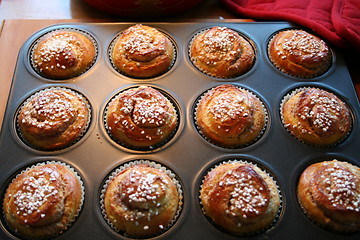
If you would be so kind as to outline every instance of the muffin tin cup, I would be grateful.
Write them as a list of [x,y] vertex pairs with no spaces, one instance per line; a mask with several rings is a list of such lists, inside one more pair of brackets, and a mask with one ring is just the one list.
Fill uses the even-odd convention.
[[105,220],[110,227],[116,232],[123,236],[137,239],[143,237],[127,235],[127,234],[122,232],[114,226],[108,218],[106,212],[105,208],[104,201],[105,194],[109,184],[112,180],[115,177],[122,171],[130,167],[141,164],[144,164],[154,168],[162,171],[168,175],[176,186],[179,195],[179,199],[178,208],[175,215],[168,225],[163,227],[165,228],[155,236],[151,235],[144,238],[149,238],[158,236],[165,233],[167,231],[175,224],[179,217],[181,213],[183,205],[183,192],[182,187],[174,172],[159,163],[149,160],[139,159],[141,160],[133,160],[126,163],[120,166],[113,171],[105,181],[101,191],[100,200],[100,206],[102,215]]
[[193,119],[195,126],[197,130],[201,136],[203,138],[209,143],[221,148],[228,149],[238,149],[245,148],[254,144],[263,136],[268,126],[268,119],[269,121],[268,111],[264,104],[264,102],[254,93],[250,90],[244,88],[240,86],[233,84],[235,86],[239,89],[242,90],[246,91],[259,100],[262,105],[262,107],[264,110],[264,115],[265,113],[264,120],[264,125],[263,127],[257,136],[251,141],[245,144],[240,145],[236,147],[231,147],[223,146],[219,144],[215,143],[204,134],[201,129],[198,125],[197,123],[196,114],[198,106],[203,98],[208,93],[216,87],[209,89],[200,95],[196,101],[193,112],[194,119]]
[[280,218],[281,213],[283,209],[282,194],[279,186],[277,182],[269,172],[258,165],[257,163],[248,161],[249,160],[237,159],[230,159],[222,161],[221,162],[213,166],[205,172],[202,178],[200,189],[201,191],[205,176],[211,171],[217,167],[223,164],[230,163],[240,163],[252,165],[258,168],[262,171],[269,177],[273,180],[276,185],[277,191],[279,195],[280,201],[280,205],[275,217],[274,218],[272,222],[266,227],[262,229],[260,229],[256,231],[240,234],[233,234],[231,233],[219,226],[208,217],[204,209],[200,199],[200,190],[199,193],[199,204],[201,207],[202,212],[209,222],[221,231],[230,235],[233,235],[239,237],[253,237],[270,230],[272,228],[276,225]]
[[160,29],[156,29],[160,32],[166,37],[169,39],[172,45],[174,55],[171,63],[168,68],[164,71],[154,76],[148,77],[140,77],[130,76],[119,69],[114,62],[112,56],[112,54],[114,50],[115,45],[117,41],[120,37],[123,31],[119,32],[116,36],[111,42],[108,51],[108,57],[111,64],[114,70],[115,70],[120,74],[129,78],[136,79],[142,82],[148,79],[155,79],[165,74],[170,71],[173,67],[176,61],[177,57],[177,49],[176,44],[172,37],[168,34]]
[[[91,125],[92,115],[92,109],[90,105],[90,103],[87,98],[80,93],[76,91],[69,88],[59,86],[57,87],[51,87],[40,90],[29,96],[19,108],[16,114],[15,120],[16,132],[20,140],[25,144],[31,148],[35,150],[43,151],[47,152],[51,152],[64,150],[74,145],[82,139],[89,129],[90,123]],[[89,115],[87,119],[86,123],[78,137],[72,142],[59,148],[46,150],[42,149],[37,146],[35,146],[28,142],[26,138],[23,135],[19,125],[18,124],[18,116],[22,108],[26,105],[33,99],[42,93],[47,91],[51,91],[52,90],[63,90],[71,93],[74,94],[80,98],[86,105]]]
[[[329,90],[324,89],[316,86],[312,87],[308,86],[304,86],[295,89],[285,95],[281,101],[280,106],[280,113],[281,121],[284,127],[292,137],[293,137],[300,142],[307,145],[318,148],[330,148],[338,145],[344,142],[348,138],[352,131],[353,120],[352,115],[353,117],[353,112],[350,112],[352,122],[350,128],[348,132],[343,138],[336,142],[332,144],[322,145],[310,144],[312,143],[307,142],[296,136],[296,134],[294,133],[289,129],[287,127],[283,117],[283,107],[286,102],[292,97],[298,93],[304,90],[308,89],[313,88],[321,90],[324,90],[334,94],[348,106],[349,106],[342,98],[335,93]],[[349,111],[352,111],[351,110],[349,107]]]
[[[72,227],[72,226],[79,216],[83,208],[85,197],[85,189],[83,180],[74,168],[68,164],[61,161],[55,160],[48,160],[50,161],[45,161],[36,163],[30,166],[25,168],[25,169],[20,171],[9,183],[9,184],[14,181],[17,177],[23,173],[32,169],[35,167],[39,166],[43,166],[49,164],[57,164],[65,166],[68,169],[72,172],[79,181],[81,186],[82,193],[81,200],[79,207],[76,214],[72,220],[68,224],[65,229],[64,229],[60,232],[52,236],[45,237],[47,238],[46,239],[51,238],[53,238],[63,234],[65,232],[70,228]],[[12,229],[12,228],[7,222],[5,218],[4,221],[7,229],[9,229],[9,233],[14,236],[18,236],[18,234],[16,230]],[[5,216],[4,211],[2,208],[2,212],[3,216]],[[45,238],[33,238],[36,239],[45,239]],[[5,187],[8,188],[8,186]],[[3,197],[5,196],[0,196]]]
[[[46,32],[36,40],[30,50],[29,55],[30,66],[31,66],[35,73],[44,78],[49,80],[56,81],[64,81],[78,77],[84,74],[90,70],[93,66],[97,60],[98,56],[98,46],[97,42],[93,36],[88,32],[78,28],[64,27],[66,28],[56,28]],[[94,46],[95,50],[95,54],[94,58],[92,62],[88,67],[84,69],[84,71],[77,75],[68,78],[62,79],[58,79],[50,78],[45,76],[38,70],[37,69],[36,65],[33,60],[33,54],[34,50],[45,35],[49,34],[57,31],[70,31],[79,33],[83,35],[89,39],[92,43]]]
[[[211,22],[163,23],[159,22],[143,23],[162,30],[171,37],[177,50],[176,62],[170,71],[158,77],[146,79],[131,78],[120,74],[113,68],[108,54],[109,48],[115,36],[122,30],[138,23],[71,23],[52,25],[40,30],[29,37],[20,50],[0,135],[0,184],[4,186],[10,181],[9,173],[15,173],[24,166],[31,166],[35,159],[66,159],[68,164],[75,167],[86,185],[86,194],[81,212],[75,223],[56,239],[129,239],[111,228],[101,212],[100,196],[105,182],[114,170],[125,163],[140,159],[149,159],[166,167],[175,173],[182,187],[183,203],[181,212],[173,226],[160,235],[153,237],[158,240],[172,239],[177,240],[187,239],[232,240],[239,238],[214,227],[203,214],[199,201],[199,191],[203,174],[221,160],[240,159],[255,163],[270,174],[280,187],[282,200],[282,208],[277,221],[267,230],[245,238],[264,239],[322,239],[335,240],[341,238],[347,240],[360,239],[360,231],[353,234],[338,234],[322,229],[309,220],[300,207],[296,197],[296,180],[302,168],[309,162],[325,156],[347,159],[360,166],[359,153],[360,145],[359,102],[340,49],[332,48],[333,58],[331,69],[324,74],[312,79],[300,79],[284,74],[276,69],[269,60],[267,53],[268,41],[273,34],[284,29],[300,27],[288,22],[255,22],[221,21]],[[92,111],[92,117],[89,129],[79,142],[65,149],[50,152],[38,151],[25,144],[18,136],[16,122],[17,112],[27,98],[37,91],[52,87],[62,87],[71,89],[86,96]],[[113,141],[109,135],[104,123],[104,114],[108,103],[119,91],[142,84],[158,89],[171,99],[178,112],[179,127],[172,139],[164,145],[152,150],[132,150]],[[198,100],[204,92],[220,84],[233,84],[252,92],[262,101],[267,112],[267,124],[261,137],[254,143],[246,147],[233,149],[222,148],[210,143],[201,136],[195,125],[194,112]],[[353,124],[351,134],[340,144],[323,148],[316,147],[301,143],[287,132],[282,123],[279,107],[285,95],[305,85],[318,87],[331,90],[341,96],[352,110]],[[58,81],[43,78],[33,71],[29,57],[31,49],[36,41],[47,32],[62,28],[77,29],[90,33],[96,41],[98,48],[98,56],[92,68],[84,74],[70,80]],[[189,45],[194,34],[214,26],[223,26],[237,31],[250,39],[256,52],[256,60],[252,68],[248,73],[232,79],[219,79],[202,73],[192,63],[189,57]],[[0,239],[18,240],[8,229],[3,217],[0,220]]]

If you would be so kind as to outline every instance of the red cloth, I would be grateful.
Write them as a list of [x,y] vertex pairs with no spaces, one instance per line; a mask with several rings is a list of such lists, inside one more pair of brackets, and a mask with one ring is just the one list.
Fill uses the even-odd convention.
[[317,34],[325,39],[332,44],[339,47],[354,47],[360,50],[360,0],[220,0],[224,5],[234,12],[244,16],[256,19],[279,20],[292,22],[312,30]]

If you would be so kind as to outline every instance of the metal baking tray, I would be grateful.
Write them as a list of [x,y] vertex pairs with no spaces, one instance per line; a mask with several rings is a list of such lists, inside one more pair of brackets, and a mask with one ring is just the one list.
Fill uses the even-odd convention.
[[[241,238],[252,239],[360,239],[360,233],[343,235],[330,232],[319,227],[309,220],[300,207],[296,198],[296,185],[300,174],[305,167],[316,161],[336,159],[347,161],[360,166],[360,126],[359,121],[360,113],[359,102],[347,69],[340,51],[333,47],[333,64],[325,74],[316,78],[304,79],[289,76],[279,71],[270,63],[266,51],[269,38],[276,32],[283,29],[299,27],[287,22],[221,22],[171,23],[142,23],[151,26],[156,27],[170,36],[176,45],[177,57],[173,67],[166,74],[150,79],[133,79],[122,75],[113,69],[108,56],[108,50],[111,42],[119,32],[136,23],[81,23],[52,25],[33,34],[23,45],[19,53],[0,137],[0,195],[2,199],[8,184],[19,171],[25,167],[44,160],[56,160],[65,162],[74,167],[83,178],[85,189],[85,201],[80,215],[70,228],[55,239],[127,239],[111,229],[103,218],[100,208],[100,193],[104,180],[113,169],[129,160],[146,159],[160,163],[174,171],[181,182],[184,193],[183,209],[177,222],[167,231],[154,239],[239,239],[239,237],[225,233],[210,223],[202,213],[199,201],[199,189],[203,175],[215,164],[228,159],[239,159],[254,162],[271,173],[280,187],[282,198],[282,208],[276,223],[269,229],[257,235]],[[129,150],[118,145],[108,136],[103,123],[103,112],[108,101],[120,90],[136,85],[148,85],[159,89],[171,96],[176,103],[180,113],[180,126],[172,140],[163,147],[152,151],[141,151]],[[80,92],[88,98],[92,108],[93,118],[88,131],[82,139],[70,148],[52,152],[34,150],[23,143],[17,135],[14,123],[17,109],[27,97],[38,90],[53,86],[68,87]],[[210,144],[199,135],[193,120],[193,112],[196,99],[207,89],[226,83],[230,83],[247,89],[255,93],[264,103],[268,111],[268,120],[267,127],[263,135],[255,144],[239,149],[225,149]],[[281,122],[279,110],[280,103],[284,95],[293,89],[301,86],[313,86],[327,89],[337,94],[351,106],[353,117],[353,128],[348,138],[338,146],[323,148],[310,146],[299,142],[286,131]],[[86,31],[94,37],[98,46],[98,57],[93,67],[83,75],[69,80],[49,80],[39,76],[30,66],[29,51],[35,40],[46,32],[59,28],[74,28]],[[238,31],[251,41],[256,52],[256,60],[252,69],[244,75],[231,79],[218,79],[199,72],[192,64],[188,56],[188,47],[191,37],[199,31],[213,26],[225,26]],[[0,239],[16,239],[6,226],[2,215],[0,225]]]

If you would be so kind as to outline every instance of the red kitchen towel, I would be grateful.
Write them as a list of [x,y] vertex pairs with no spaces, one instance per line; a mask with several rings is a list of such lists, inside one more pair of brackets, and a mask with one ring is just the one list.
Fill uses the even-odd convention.
[[360,50],[360,0],[301,0],[297,1],[291,0],[219,0],[232,11],[246,17],[257,19],[276,20],[289,21],[312,30],[317,34],[325,39],[332,44],[339,47],[354,47]]

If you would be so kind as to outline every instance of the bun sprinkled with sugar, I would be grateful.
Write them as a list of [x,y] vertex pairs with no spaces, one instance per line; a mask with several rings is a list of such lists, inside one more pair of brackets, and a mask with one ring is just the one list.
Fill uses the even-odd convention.
[[303,78],[309,78],[318,76],[324,73],[330,66],[332,59],[332,55],[330,50],[325,42],[316,36],[309,33],[303,30],[287,30],[277,33],[270,41],[268,47],[268,54],[271,61],[278,69],[290,75]]
[[96,54],[96,47],[90,37],[85,35],[84,33],[73,30],[62,29],[50,32],[41,37],[34,46],[31,56],[32,64],[34,68],[41,76],[52,79],[67,79],[81,75],[83,73],[91,67],[95,60]]
[[79,139],[84,134],[88,127],[90,121],[91,115],[90,109],[87,100],[79,94],[69,89],[61,88],[47,88],[36,93],[28,99],[20,109],[18,115],[17,121],[18,127],[18,131],[22,139],[30,146],[40,150],[58,150],[69,146]]
[[6,222],[16,235],[29,239],[47,239],[55,236],[66,230],[75,219],[81,208],[83,201],[83,194],[82,184],[79,178],[72,169],[62,164],[56,163],[48,163],[34,166],[24,171],[15,178],[7,188],[3,203],[3,208]]
[[312,145],[321,146],[327,146],[336,144],[346,137],[351,130],[352,120],[350,111],[346,104],[334,94],[325,90],[314,88],[304,88],[294,92],[292,95],[286,97],[281,108],[281,113],[284,125],[292,135],[301,141]]
[[108,132],[114,140],[126,147],[137,149],[151,149],[169,140],[176,130],[178,123],[178,119],[176,110],[172,103],[161,93],[157,90],[153,88],[145,86],[140,86],[135,88],[131,88],[118,94],[109,104],[105,114],[105,122]]
[[331,231],[346,233],[354,232],[360,230],[360,168],[356,166],[346,162],[335,160],[330,161],[325,161],[313,164],[307,167],[303,172],[300,177],[297,190],[298,199],[301,206],[309,218],[316,222],[319,225]]
[[222,147],[234,148],[248,145],[254,142],[261,134],[264,129],[266,122],[266,114],[264,106],[261,102],[255,95],[248,91],[229,84],[223,84],[225,85],[220,85],[206,92],[199,102],[195,112],[196,123],[202,135],[211,142]]
[[237,235],[244,235],[253,234],[265,229],[271,225],[277,216],[281,202],[279,192],[273,179],[265,172],[256,166],[250,163],[233,161],[235,162],[226,162],[219,165],[214,168],[205,176],[200,192],[200,198],[204,213],[208,217],[218,226],[230,233]]
[[159,235],[171,226],[174,222],[179,213],[181,197],[178,190],[179,184],[175,182],[173,178],[167,173],[165,169],[155,167],[145,163],[139,163],[132,166],[127,166],[109,179],[103,199],[104,214],[110,225],[127,236],[138,237],[147,237]]
[[250,43],[243,37],[233,30],[225,27],[213,27],[195,36],[191,43],[189,51],[190,57],[195,66],[201,71],[209,75],[220,78],[229,78],[236,77],[249,71],[253,65],[255,57],[254,51]]
[[175,47],[167,36],[155,28],[141,24],[137,24],[124,30],[115,41],[115,42],[112,48],[111,57],[112,63],[119,72],[131,77],[140,78],[146,78],[155,77],[167,71],[172,66],[175,56]]

